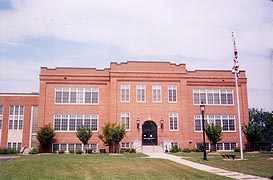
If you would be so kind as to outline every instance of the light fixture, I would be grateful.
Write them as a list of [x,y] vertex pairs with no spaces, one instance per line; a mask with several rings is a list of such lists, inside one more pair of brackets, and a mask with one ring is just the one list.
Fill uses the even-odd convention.
[[138,117],[136,121],[137,125],[137,129],[141,128],[140,127],[140,121]]
[[160,126],[162,130],[163,128],[164,121],[163,118],[161,118],[160,122]]

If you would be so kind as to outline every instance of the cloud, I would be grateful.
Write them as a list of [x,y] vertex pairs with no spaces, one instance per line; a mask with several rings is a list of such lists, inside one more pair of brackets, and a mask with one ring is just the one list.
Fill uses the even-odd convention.
[[[184,0],[132,0],[128,1],[120,0],[111,1],[105,0],[84,1],[72,0],[46,0],[12,0],[6,10],[0,9],[0,84],[1,89],[15,89],[15,81],[22,86],[24,80],[30,83],[32,79],[37,79],[40,66],[66,66],[109,67],[109,61],[120,61],[146,59],[156,59],[181,63],[186,63],[189,70],[202,69],[232,69],[233,49],[231,31],[235,32],[236,42],[238,46],[240,67],[247,71],[248,87],[251,92],[250,98],[255,98],[255,94],[258,90],[253,91],[257,86],[260,91],[269,94],[272,89],[272,77],[269,76],[272,71],[271,60],[270,56],[273,48],[273,15],[273,3],[268,0],[224,0],[220,1],[210,0],[203,1],[195,0],[188,1]],[[39,49],[34,48],[33,40],[48,39],[47,46],[53,46],[55,51],[38,43],[34,43]],[[54,41],[70,44],[77,44],[78,48],[74,45],[68,48],[61,44]],[[7,79],[14,82],[8,88],[5,83]],[[18,64],[22,64],[19,69],[15,68]],[[16,58],[9,54],[17,54]],[[15,51],[19,49],[25,53]],[[27,86],[21,89],[26,90]]]
[[271,34],[272,30],[272,18],[270,13],[273,9],[270,1],[223,1],[218,2],[212,1],[167,1],[163,0],[159,1],[146,1],[142,0],[134,1],[108,1],[104,0],[98,1],[80,1],[72,0],[68,2],[64,0],[56,1],[51,0],[47,1],[33,0],[28,1],[14,1],[14,11],[5,11],[0,14],[1,26],[0,40],[7,45],[14,45],[23,43],[26,38],[31,37],[53,37],[71,41],[87,43],[92,42],[110,44],[121,47],[130,54],[139,54],[140,52],[145,55],[180,55],[207,59],[231,58],[232,53],[230,32],[234,30],[237,34],[238,42],[241,51],[256,51],[260,52],[267,48],[272,47],[273,38]]

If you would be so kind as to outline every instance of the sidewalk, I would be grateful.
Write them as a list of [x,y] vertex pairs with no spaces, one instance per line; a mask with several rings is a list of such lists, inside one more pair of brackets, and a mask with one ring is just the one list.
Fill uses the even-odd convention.
[[216,174],[222,176],[224,176],[235,179],[252,180],[269,180],[271,179],[256,176],[240,173],[230,171],[217,168],[201,164],[193,162],[183,159],[180,157],[164,153],[144,153],[150,156],[152,158],[158,158],[165,159],[179,163],[193,168],[208,172]]

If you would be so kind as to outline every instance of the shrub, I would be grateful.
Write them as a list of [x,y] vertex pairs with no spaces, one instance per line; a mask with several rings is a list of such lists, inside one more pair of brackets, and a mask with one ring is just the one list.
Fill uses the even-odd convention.
[[188,153],[192,151],[188,148],[184,148],[182,151],[183,152],[185,152]]
[[76,152],[73,150],[69,150],[69,152],[70,154],[74,154]]
[[82,150],[76,150],[76,154],[82,154],[83,153]]
[[66,152],[64,150],[60,150],[59,153],[60,154],[64,154]]
[[191,151],[195,152],[201,152],[201,150],[196,148]]
[[129,153],[136,153],[136,150],[133,148],[129,150]]
[[238,147],[237,146],[234,150],[234,152],[240,152],[240,148]]
[[28,153],[31,154],[37,154],[41,151],[37,148],[34,148]]
[[180,150],[177,145],[176,145],[172,146],[172,148],[170,150],[171,153],[176,153],[180,151]]

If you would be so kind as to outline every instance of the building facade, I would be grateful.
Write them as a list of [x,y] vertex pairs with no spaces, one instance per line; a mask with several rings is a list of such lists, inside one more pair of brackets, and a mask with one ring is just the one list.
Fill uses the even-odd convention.
[[[122,142],[121,146],[125,148],[141,148],[142,145],[160,145],[165,148],[169,148],[175,144],[182,148],[196,148],[202,141],[202,125],[200,109],[200,105],[202,100],[206,106],[205,115],[205,119],[207,123],[213,123],[221,125],[223,129],[223,141],[217,145],[217,150],[230,150],[239,146],[239,142],[237,107],[234,75],[229,71],[187,71],[184,63],[179,65],[162,62],[129,62],[118,64],[112,62],[110,68],[102,70],[79,68],[58,68],[54,69],[42,68],[40,76],[39,126],[49,123],[52,123],[57,134],[55,143],[52,148],[55,150],[62,149],[66,150],[82,147],[75,133],[77,125],[85,125],[90,127],[94,133],[90,141],[91,148],[97,149],[104,146],[97,136],[101,132],[101,128],[106,122],[119,123],[124,124],[127,132],[125,137]],[[240,77],[239,90],[240,94],[241,118],[243,122],[248,122],[248,110],[247,93],[245,72],[241,72]]]
[[[173,145],[177,145],[181,148],[198,148],[202,142],[202,121],[200,109],[201,102],[205,103],[205,124],[214,123],[223,127],[223,138],[217,145],[217,150],[232,150],[239,145],[239,129],[236,98],[235,79],[231,71],[215,70],[205,70],[187,71],[185,64],[174,64],[166,62],[128,62],[124,63],[111,63],[110,68],[101,70],[89,68],[51,68],[41,67],[40,82],[38,123],[38,127],[51,123],[56,133],[56,137],[52,146],[52,151],[84,149],[75,132],[78,126],[86,126],[92,129],[93,135],[89,141],[89,147],[95,151],[106,148],[98,136],[102,131],[101,127],[107,122],[124,124],[127,134],[121,143],[121,148],[134,148],[139,151],[143,146],[157,145],[169,150]],[[239,81],[240,113],[242,123],[247,123],[249,119],[248,115],[247,82],[245,71],[241,71]],[[29,132],[23,132],[23,136],[30,137],[21,145],[31,145],[31,137],[35,135],[31,130],[32,117],[26,117],[31,121],[23,125],[29,127]],[[2,127],[2,147],[8,145],[8,141],[4,137],[7,132]],[[2,118],[3,125],[8,126],[7,118]],[[8,105],[3,105],[1,98],[0,105],[5,106],[13,107],[12,103]],[[2,117],[7,117],[8,109]],[[208,142],[207,148],[211,147]],[[244,145],[246,140],[243,137]]]
[[5,148],[14,148],[20,151],[22,147],[34,147],[37,145],[36,140],[38,125],[38,117],[39,93],[1,93],[0,96],[0,147]]

